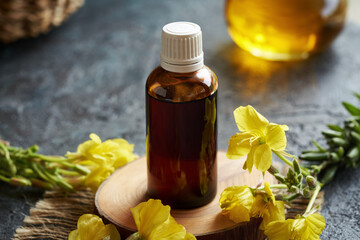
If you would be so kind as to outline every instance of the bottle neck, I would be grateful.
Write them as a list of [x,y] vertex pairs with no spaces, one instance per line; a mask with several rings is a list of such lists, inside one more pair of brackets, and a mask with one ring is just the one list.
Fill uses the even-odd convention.
[[189,64],[174,64],[166,62],[162,59],[161,58],[161,62],[160,66],[166,70],[171,72],[182,73],[194,72],[204,67],[204,63],[203,58],[204,57],[200,58],[198,62],[193,63]]

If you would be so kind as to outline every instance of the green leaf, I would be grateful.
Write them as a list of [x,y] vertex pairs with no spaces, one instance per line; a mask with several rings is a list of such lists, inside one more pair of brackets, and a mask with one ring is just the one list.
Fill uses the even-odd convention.
[[358,98],[359,102],[360,100],[360,94],[356,93],[354,93],[354,96]]
[[342,132],[343,130],[340,126],[332,124],[328,124],[328,126],[327,124],[328,128],[334,131]]
[[317,147],[320,152],[326,152],[326,150],[322,147],[314,140],[311,142]]
[[338,167],[339,166],[335,165],[333,166],[332,166],[326,169],[325,173],[324,173],[322,178],[321,179],[321,183],[325,185],[326,184],[330,182],[334,177],[338,168]]
[[350,114],[354,116],[360,116],[360,109],[349,103],[345,102],[342,103],[343,105]]
[[354,147],[348,152],[347,157],[353,162],[357,161],[359,158],[359,153],[360,155],[359,148],[360,147],[356,146]]
[[342,132],[330,130],[324,130],[326,131],[322,131],[322,133],[324,136],[331,137],[342,137]]
[[348,143],[345,139],[336,137],[334,138],[332,138],[331,141],[334,145],[338,146],[345,147],[349,144]]
[[327,152],[323,152],[319,153],[307,153],[301,154],[299,158],[303,160],[310,161],[323,161],[329,159],[329,153]]
[[360,142],[360,134],[356,132],[352,131],[350,133],[351,137],[353,137],[359,144]]

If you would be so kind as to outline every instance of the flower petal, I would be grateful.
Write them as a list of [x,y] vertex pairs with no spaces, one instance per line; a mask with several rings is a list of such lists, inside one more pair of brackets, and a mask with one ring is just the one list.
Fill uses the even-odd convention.
[[169,219],[162,224],[158,226],[154,229],[152,230],[150,235],[145,239],[148,240],[160,240],[158,239],[175,240],[184,239],[186,235],[186,231],[184,227],[176,222],[174,218],[170,216]]
[[301,229],[296,229],[295,232],[297,236],[301,236],[301,239],[303,240],[307,239],[312,240],[316,240],[320,239],[319,236],[322,232],[324,229],[326,225],[324,217],[321,215],[316,213],[310,215],[305,218],[304,223],[304,227]]
[[256,168],[257,169],[262,172],[263,172],[267,171],[270,167],[272,162],[272,153],[270,147],[266,144],[262,144],[258,146],[257,146],[254,152],[253,159],[254,157],[254,164]]
[[306,221],[309,227],[310,227],[315,230],[313,231],[318,234],[318,235],[322,233],[322,232],[325,228],[326,224],[324,217],[322,215],[316,213],[309,215],[306,219]]
[[264,187],[265,192],[270,198],[273,203],[275,203],[275,198],[271,190],[270,185],[268,182],[265,182]]
[[91,190],[95,193],[103,181],[107,179],[111,174],[114,170],[114,168],[101,166],[97,165],[99,166],[95,166],[88,175],[87,174],[84,181],[84,185],[87,187],[91,188]]
[[100,138],[97,134],[93,133],[91,133],[89,137],[90,137],[91,141],[92,140],[97,144],[101,144],[101,142],[102,142]]
[[305,218],[301,216],[301,217],[294,219],[293,225],[291,231],[291,238],[294,239],[305,240],[302,236],[306,229],[306,225]]
[[107,238],[107,239],[116,240],[120,240],[120,236],[114,225],[110,224],[106,225],[102,222],[101,218],[95,215],[91,214],[83,214],[78,220],[78,221],[77,225],[78,229],[71,232],[69,236],[69,240],[101,240]]
[[290,234],[294,219],[289,219],[285,221],[275,221],[271,222],[265,226],[265,234],[268,238],[270,240],[289,240],[291,236]]
[[232,136],[229,141],[229,146],[227,152],[227,158],[232,159],[238,159],[242,157],[247,155],[250,151],[251,150],[250,139],[253,135],[249,133],[236,133],[238,134]]
[[265,226],[271,222],[285,220],[285,211],[284,202],[282,201],[275,201],[274,204],[268,204],[268,215],[264,215],[264,217],[263,221]]
[[237,223],[241,222],[250,221],[250,210],[252,206],[254,201],[254,197],[250,189],[246,186],[233,186],[225,189],[222,193],[219,202],[219,204],[223,211],[222,210],[223,215],[227,216],[231,220]]
[[68,240],[78,240],[79,238],[79,233],[78,229],[71,231],[68,237]]
[[239,107],[234,111],[234,115],[237,126],[240,131],[251,131],[255,130],[258,131],[265,132],[265,129],[268,124],[268,120],[255,110],[252,106],[249,105],[245,107]]
[[143,202],[139,204],[135,207],[131,209],[132,214],[141,237],[147,239],[155,228],[162,224],[169,219],[170,215],[170,207],[162,204],[160,200],[149,199],[147,202]]
[[97,146],[98,144],[91,140],[87,140],[89,141],[86,141],[78,145],[77,149],[77,153],[80,153],[81,155],[86,157],[87,158],[88,158],[90,149],[91,149]]
[[189,233],[186,233],[186,235],[184,239],[185,240],[196,240],[196,238],[193,234]]
[[278,151],[282,151],[285,150],[287,141],[286,138],[285,132],[281,125],[277,125],[272,123],[268,125],[268,126],[266,129],[266,144],[268,144],[272,150]]

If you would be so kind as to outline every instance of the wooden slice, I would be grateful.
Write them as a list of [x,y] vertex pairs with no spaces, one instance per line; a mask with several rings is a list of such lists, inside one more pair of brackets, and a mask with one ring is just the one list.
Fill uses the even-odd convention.
[[[214,200],[210,203],[200,208],[183,210],[172,209],[171,214],[176,220],[180,224],[184,225],[188,232],[193,233],[199,240],[204,239],[264,239],[263,233],[257,229],[262,219],[254,219],[247,223],[236,224],[225,217],[221,213],[221,209],[218,204],[221,192],[228,186],[241,185],[256,186],[263,177],[261,172],[254,169],[251,174],[242,169],[245,159],[235,160],[230,160],[226,158],[225,152],[219,151],[217,156],[218,162],[218,193]],[[131,213],[130,209],[140,203],[148,199],[146,192],[147,188],[147,169],[146,158],[143,157],[115,171],[100,187],[96,194],[95,203],[98,214],[102,217],[105,222],[114,224],[118,229],[122,237],[126,237],[136,231],[136,226]],[[275,179],[270,174],[266,173],[264,179],[270,183],[275,183]]]

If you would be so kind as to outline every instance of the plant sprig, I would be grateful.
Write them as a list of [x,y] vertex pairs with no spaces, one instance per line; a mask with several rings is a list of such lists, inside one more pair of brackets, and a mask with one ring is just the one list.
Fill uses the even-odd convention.
[[73,163],[73,160],[66,157],[58,156],[48,156],[36,153],[39,149],[37,145],[34,145],[26,149],[10,146],[8,142],[0,140],[0,180],[16,186],[33,186],[48,190],[53,189],[56,187],[60,188],[68,192],[73,192],[74,188],[68,181],[67,176],[75,176],[86,175],[91,171],[83,167]]
[[[360,166],[360,109],[357,107],[347,102],[342,102],[344,108],[352,115],[344,121],[342,127],[330,123],[327,130],[322,131],[322,134],[326,140],[327,146],[326,148],[322,147],[316,141],[312,141],[317,149],[304,151],[299,157],[303,161],[304,165],[310,169],[312,175],[317,177],[322,184],[328,184],[333,178],[338,170],[344,167],[351,167],[356,168]],[[360,100],[360,95],[355,93],[354,95]]]

